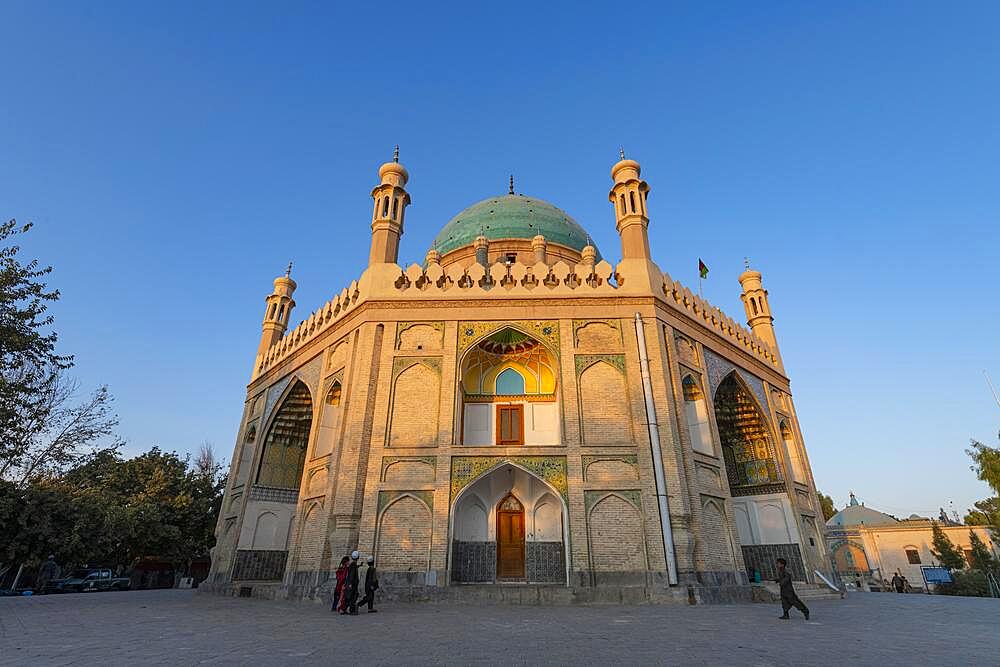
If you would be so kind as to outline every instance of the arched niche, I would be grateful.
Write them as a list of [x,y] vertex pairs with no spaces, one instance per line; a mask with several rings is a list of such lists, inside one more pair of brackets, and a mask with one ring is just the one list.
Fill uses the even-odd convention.
[[450,570],[452,583],[491,583],[500,580],[566,584],[568,567],[567,507],[560,493],[544,480],[513,462],[508,462],[484,473],[464,487],[453,500],[451,512]]
[[715,415],[730,485],[734,495],[749,495],[784,490],[776,487],[782,480],[774,452],[771,434],[763,413],[740,377],[734,372],[726,376],[720,383],[715,395],[714,403]]
[[313,411],[311,395],[306,385],[300,380],[296,380],[285,396],[269,427],[264,443],[260,466],[256,480],[257,485],[274,488],[299,490],[301,482],[312,423]]
[[558,363],[552,352],[539,340],[513,327],[505,327],[469,347],[460,364],[460,397],[462,405],[462,443],[473,446],[512,445],[554,445],[559,443],[560,424],[557,400],[558,384]]

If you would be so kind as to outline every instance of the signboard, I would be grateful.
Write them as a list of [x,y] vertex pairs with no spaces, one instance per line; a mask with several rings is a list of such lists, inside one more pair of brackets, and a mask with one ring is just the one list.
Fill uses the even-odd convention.
[[952,583],[952,578],[950,573],[946,568],[937,566],[921,566],[921,570],[924,581],[929,584],[941,584]]

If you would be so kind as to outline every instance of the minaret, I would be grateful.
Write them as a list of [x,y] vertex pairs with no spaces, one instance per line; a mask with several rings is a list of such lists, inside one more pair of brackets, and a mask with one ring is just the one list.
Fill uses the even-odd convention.
[[743,290],[741,296],[747,316],[747,323],[757,337],[768,343],[774,353],[778,355],[778,347],[772,322],[772,318],[768,302],[768,292],[762,286],[761,273],[751,269],[747,259],[746,270],[738,277]]
[[371,227],[372,237],[369,264],[397,263],[399,240],[403,233],[403,225],[405,209],[410,202],[410,198],[404,187],[408,180],[408,172],[399,161],[399,151],[396,145],[392,162],[384,163],[379,170],[380,184],[370,192],[374,200],[374,207]]
[[649,222],[646,201],[650,189],[647,183],[640,179],[640,166],[638,162],[625,158],[624,151],[620,150],[620,161],[613,166],[611,173],[614,183],[608,197],[615,209],[617,229],[621,237],[623,259],[650,259],[650,252],[647,229]]
[[292,265],[290,261],[286,274],[275,279],[273,292],[266,299],[266,307],[262,327],[262,334],[258,351],[258,358],[283,336],[287,328],[291,313],[295,305],[292,295],[297,286],[295,282],[290,276]]

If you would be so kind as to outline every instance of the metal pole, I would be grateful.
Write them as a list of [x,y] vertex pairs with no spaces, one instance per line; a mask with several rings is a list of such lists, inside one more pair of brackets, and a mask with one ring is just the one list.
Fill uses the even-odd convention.
[[659,432],[652,391],[646,343],[641,315],[637,312],[635,316],[635,326],[638,342],[642,383],[646,411],[648,432],[651,444],[656,492],[659,510],[662,536],[664,544],[669,583],[675,586],[678,582],[674,544],[670,522],[668,502],[665,487],[665,481],[660,444]]
[[1000,398],[997,393],[985,369],[983,369],[983,373],[990,388],[994,398],[997,403],[998,407],[1000,407]]

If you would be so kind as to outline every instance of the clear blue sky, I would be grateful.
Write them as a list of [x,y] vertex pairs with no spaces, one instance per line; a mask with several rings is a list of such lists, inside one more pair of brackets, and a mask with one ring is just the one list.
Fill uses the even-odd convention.
[[392,3],[48,3],[7,1],[0,8],[4,64],[0,69],[0,215],[37,222],[25,250],[51,264],[63,298],[56,310],[63,349],[76,355],[75,375],[87,388],[106,382],[116,396],[122,432],[134,452],[154,445],[187,452],[206,439],[230,456],[270,282],[294,258],[301,317],[360,275],[367,257],[371,186],[396,142],[409,172],[412,199],[401,254],[407,263],[421,259],[435,233],[458,209],[506,189],[507,173],[515,172],[518,191],[547,199],[574,215],[613,261],[621,255],[607,194],[619,144],[641,163],[650,186],[651,240],[659,266],[695,288],[698,256],[711,268],[705,295],[736,318],[742,314],[737,277],[745,254],[762,270],[818,486],[842,505],[853,488],[868,505],[899,514],[929,513],[953,500],[960,511],[988,493],[969,470],[963,450],[972,436],[995,444],[1000,417],[981,372],[987,368],[1000,383],[1000,311],[996,271],[1000,253],[1000,5],[993,3],[670,3],[585,6],[580,3],[461,3],[450,7]]

